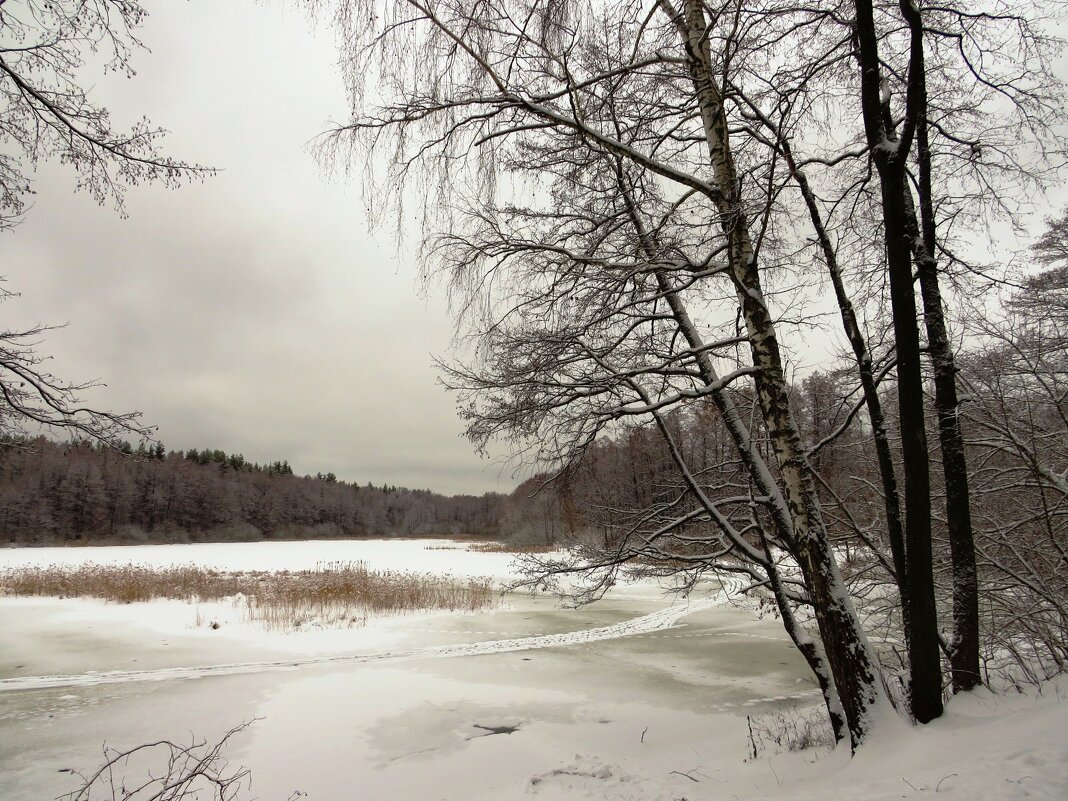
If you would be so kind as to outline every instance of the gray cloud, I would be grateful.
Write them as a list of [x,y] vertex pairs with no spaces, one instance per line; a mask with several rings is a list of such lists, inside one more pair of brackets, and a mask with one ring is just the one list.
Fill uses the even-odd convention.
[[136,80],[101,80],[96,90],[121,122],[144,114],[172,129],[168,153],[222,168],[221,174],[171,193],[155,187],[133,187],[127,195],[127,220],[73,191],[73,177],[60,165],[43,165],[34,183],[37,196],[25,223],[0,240],[7,285],[24,296],[4,306],[7,325],[69,321],[39,348],[56,356],[50,369],[68,380],[99,378],[110,386],[91,392],[90,401],[116,409],[140,409],[169,448],[218,447],[257,460],[289,459],[298,472],[333,471],[343,478],[466,493],[508,488],[495,465],[479,460],[462,437],[451,399],[436,383],[430,353],[446,353],[452,330],[441,293],[420,297],[414,267],[398,257],[388,235],[369,232],[358,190],[326,181],[304,145],[345,108],[330,37],[312,35],[300,16],[249,2],[221,4],[201,1],[157,8],[142,36],[154,52],[141,55]]

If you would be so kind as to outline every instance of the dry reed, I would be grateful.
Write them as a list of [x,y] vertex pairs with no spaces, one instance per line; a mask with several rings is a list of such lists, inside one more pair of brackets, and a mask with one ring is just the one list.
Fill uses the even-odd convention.
[[489,553],[506,553],[515,554],[538,553],[547,553],[560,550],[562,546],[556,545],[534,544],[520,544],[501,542],[482,542],[471,545],[468,550],[476,552]]
[[27,567],[0,571],[0,592],[23,596],[90,597],[125,603],[171,598],[195,603],[232,599],[236,606],[243,608],[247,619],[262,623],[267,629],[294,629],[310,623],[329,626],[363,624],[371,614],[399,614],[430,610],[476,611],[492,607],[498,601],[490,579],[460,579],[407,572],[370,570],[363,562],[319,564],[315,570],[270,572],[224,572],[191,565],[163,568],[129,564],[117,566],[88,563],[78,566]]

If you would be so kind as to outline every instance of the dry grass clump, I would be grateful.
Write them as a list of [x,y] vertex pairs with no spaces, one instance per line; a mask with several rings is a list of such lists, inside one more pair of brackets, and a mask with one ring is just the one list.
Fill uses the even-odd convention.
[[260,621],[268,628],[293,628],[311,622],[328,626],[361,624],[371,614],[400,614],[428,610],[444,610],[469,612],[492,608],[498,600],[490,579],[481,578],[464,580],[409,572],[368,570],[364,562],[322,564],[313,572],[266,574],[254,593],[246,593],[250,619]]
[[825,711],[822,707],[804,708],[804,709],[792,707],[766,715],[750,718],[749,724],[751,753],[755,759],[761,751],[772,753],[787,751],[794,752],[818,748],[832,749],[835,744],[833,733]]
[[161,568],[130,564],[119,566],[86,563],[78,566],[59,566],[10,568],[0,571],[0,589],[9,594],[28,596],[75,597],[92,597],[124,603],[147,601],[159,598],[186,600],[216,600],[243,592],[255,574],[241,573],[224,573],[191,565]]
[[506,553],[515,554],[538,553],[546,553],[558,550],[560,546],[541,544],[522,544],[502,542],[482,542],[471,545],[467,550],[484,553]]
[[482,578],[464,580],[409,572],[369,570],[364,562],[319,564],[315,570],[271,572],[223,572],[190,565],[164,569],[130,564],[122,566],[98,565],[27,567],[0,571],[0,590],[8,594],[27,596],[90,597],[125,603],[163,599],[203,602],[231,599],[245,610],[246,619],[256,621],[271,629],[294,629],[311,622],[327,626],[363,624],[371,614],[398,614],[429,610],[474,611],[490,608],[498,601],[490,580]]

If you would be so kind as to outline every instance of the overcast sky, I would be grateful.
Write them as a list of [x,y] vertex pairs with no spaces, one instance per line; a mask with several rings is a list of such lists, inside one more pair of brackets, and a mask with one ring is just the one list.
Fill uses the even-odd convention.
[[154,2],[141,38],[152,50],[136,57],[136,79],[100,79],[93,96],[113,109],[117,123],[145,115],[171,130],[166,153],[224,169],[219,175],[174,191],[139,186],[128,191],[126,220],[74,190],[73,174],[59,165],[41,165],[27,220],[0,240],[6,286],[23,296],[4,304],[5,327],[40,322],[69,324],[50,334],[37,350],[55,355],[50,370],[68,381],[98,378],[109,385],[91,400],[117,410],[139,409],[169,449],[214,447],[259,461],[288,459],[298,473],[334,472],[344,480],[394,484],[449,493],[511,490],[516,481],[499,464],[479,459],[463,437],[452,399],[437,383],[430,357],[448,352],[452,329],[441,290],[421,294],[411,251],[400,256],[388,230],[372,235],[366,223],[358,184],[327,180],[305,146],[333,119],[344,119],[346,107],[330,33],[315,34],[298,11],[251,0],[192,0],[188,2]]
[[109,384],[88,399],[115,410],[140,409],[169,449],[216,447],[260,462],[288,459],[298,473],[333,472],[344,480],[458,492],[510,491],[517,480],[497,462],[479,459],[463,437],[452,399],[437,383],[431,355],[448,355],[452,329],[441,285],[421,292],[412,251],[399,254],[391,230],[369,231],[357,177],[350,185],[326,177],[307,146],[333,120],[346,118],[346,106],[330,31],[314,31],[300,11],[272,2],[245,0],[155,1],[141,37],[152,51],[138,54],[136,79],[100,78],[93,96],[113,110],[118,125],[146,115],[172,131],[164,150],[175,157],[222,168],[219,175],[174,191],[148,186],[129,190],[125,219],[74,190],[74,175],[59,164],[43,164],[35,180],[36,197],[24,223],[0,239],[1,273],[22,297],[4,304],[4,324],[68,323],[38,347],[56,358],[49,368],[65,380],[99,379]]

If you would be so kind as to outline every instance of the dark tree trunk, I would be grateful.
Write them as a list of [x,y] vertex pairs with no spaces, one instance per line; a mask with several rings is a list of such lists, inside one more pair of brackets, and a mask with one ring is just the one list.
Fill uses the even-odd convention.
[[897,362],[899,412],[905,492],[905,574],[903,582],[903,609],[910,661],[910,707],[915,720],[925,723],[941,715],[943,709],[940,657],[932,563],[929,453],[924,421],[924,404],[916,301],[912,273],[912,257],[905,168],[915,127],[916,87],[910,83],[905,124],[898,139],[894,133],[888,98],[882,95],[877,37],[871,0],[855,0],[857,52],[861,70],[861,100],[867,141],[879,175]]
[[872,438],[875,446],[883,493],[887,532],[904,615],[908,616],[907,599],[903,584],[906,573],[905,548],[902,526],[899,490],[884,414],[878,393],[870,351],[844,284],[836,253],[829,237],[813,192],[803,171],[798,168],[788,143],[783,141],[783,154],[800,189],[818,239],[835,293],[844,330],[852,348],[857,365],[866,406],[872,428]]
[[955,361],[947,330],[938,278],[936,226],[932,185],[932,167],[928,136],[925,69],[922,46],[923,28],[920,12],[907,2],[901,4],[902,13],[911,28],[914,50],[909,79],[917,88],[918,107],[917,134],[919,173],[919,200],[922,236],[912,236],[918,245],[916,257],[930,355],[934,376],[935,398],[946,492],[946,515],[953,573],[953,636],[950,648],[950,664],[954,692],[968,691],[980,684],[978,613],[978,586],[975,551],[970,513],[970,500],[963,435],[960,424]]
[[942,713],[941,671],[932,561],[929,455],[924,418],[924,402],[920,358],[919,335],[909,242],[905,224],[905,215],[903,170],[889,169],[881,172],[884,220],[887,233],[887,253],[897,361],[899,414],[904,475],[906,568],[903,597],[903,606],[910,659],[910,702],[913,715],[919,722],[928,722]]
[[931,358],[934,366],[935,402],[937,412],[946,492],[946,515],[953,575],[953,637],[950,646],[950,662],[953,688],[956,693],[973,689],[981,683],[979,656],[978,603],[978,585],[975,550],[971,523],[969,490],[963,436],[960,425],[954,363],[941,312],[940,294],[934,267],[920,264],[921,293],[923,297]]

